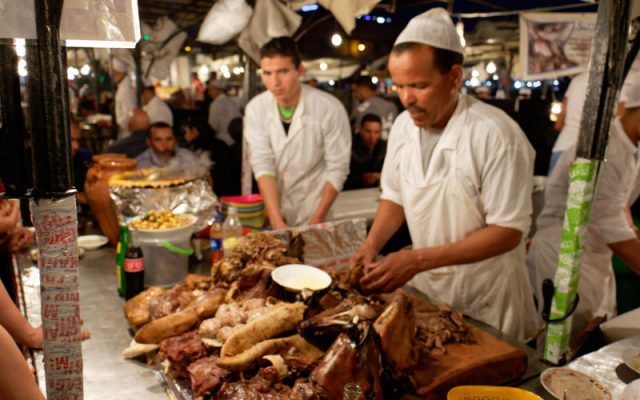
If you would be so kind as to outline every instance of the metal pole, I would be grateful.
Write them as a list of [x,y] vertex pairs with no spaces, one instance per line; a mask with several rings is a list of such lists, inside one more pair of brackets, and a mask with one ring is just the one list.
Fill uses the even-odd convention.
[[34,0],[35,8],[37,39],[36,53],[31,56],[29,79],[34,162],[34,193],[35,199],[31,200],[31,212],[38,242],[41,291],[41,308],[44,336],[44,360],[48,400],[82,400],[83,396],[81,333],[77,244],[77,213],[71,171],[71,149],[69,135],[69,116],[68,93],[66,82],[66,49],[61,44],[59,34],[64,0]]
[[136,48],[132,50],[132,54],[134,61],[135,66],[136,86],[136,102],[138,108],[142,108],[142,93],[145,85],[143,80],[143,76],[141,62],[141,46],[142,40],[136,44]]
[[21,106],[20,85],[17,67],[17,56],[13,45],[0,45],[0,161],[0,175],[4,184],[6,195],[10,197],[24,197],[29,195],[32,185],[30,165],[31,161],[30,137],[27,133],[24,117]]
[[566,208],[557,270],[554,282],[555,292],[553,299],[549,322],[544,354],[544,359],[552,363],[557,364],[572,358],[569,346],[571,336],[572,316],[567,316],[574,308],[580,273],[580,263],[582,255],[584,234],[588,225],[600,160],[604,159],[611,120],[615,105],[618,90],[622,82],[626,41],[628,30],[629,0],[606,0],[599,3],[597,20],[592,49],[588,79],[587,94],[582,115],[576,158],[570,169],[568,198]]

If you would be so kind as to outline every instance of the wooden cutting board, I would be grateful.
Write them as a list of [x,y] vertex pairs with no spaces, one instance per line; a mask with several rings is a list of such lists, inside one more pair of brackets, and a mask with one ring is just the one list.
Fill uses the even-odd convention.
[[509,344],[473,326],[469,326],[476,341],[470,344],[446,344],[446,355],[434,349],[425,359],[421,360],[421,366],[415,371],[414,378],[417,386],[422,397],[429,400],[446,399],[446,393],[453,387],[460,385],[500,385],[516,379],[524,375],[527,367],[527,356],[524,352]]

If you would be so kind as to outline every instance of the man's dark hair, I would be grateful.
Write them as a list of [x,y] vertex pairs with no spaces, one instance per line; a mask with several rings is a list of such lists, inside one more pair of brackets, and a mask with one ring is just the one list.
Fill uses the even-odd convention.
[[301,62],[301,56],[296,42],[290,37],[283,36],[274,38],[265,44],[260,51],[260,59],[266,58],[270,58],[278,56],[283,57],[290,57],[296,68],[300,66]]
[[381,118],[377,115],[369,113],[367,114],[366,114],[362,117],[360,125],[361,127],[364,126],[365,123],[369,122],[373,122],[377,123],[382,124],[382,122]]
[[154,129],[170,129],[173,134],[173,129],[170,125],[165,122],[156,122],[152,124],[151,124],[148,131],[147,132],[147,137],[151,138],[151,134]]
[[[457,64],[462,66],[463,64],[464,58],[462,54],[452,51],[430,46],[434,51],[434,61],[435,67],[440,73],[444,74],[449,72],[453,66]],[[398,54],[418,48],[420,46],[424,46],[425,44],[414,42],[407,42],[396,45],[392,48],[392,52]]]
[[361,87],[365,87],[375,91],[376,87],[371,78],[371,76],[363,75],[357,77],[353,80],[353,84]]

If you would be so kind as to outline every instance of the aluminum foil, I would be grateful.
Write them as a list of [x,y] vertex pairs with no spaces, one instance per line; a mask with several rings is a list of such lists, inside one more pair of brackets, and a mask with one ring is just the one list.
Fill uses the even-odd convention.
[[348,266],[349,259],[360,247],[366,238],[367,223],[365,217],[319,224],[274,231],[274,235],[280,237],[286,236],[284,232],[290,232],[293,239],[290,245],[294,247],[299,244],[302,248],[299,255],[305,264],[321,267],[340,268]]
[[205,178],[188,181],[180,185],[158,188],[134,188],[118,186],[109,186],[110,196],[114,203],[118,214],[122,217],[131,217],[142,215],[151,210],[170,210],[176,213],[190,213],[198,217],[194,230],[198,231],[213,223],[215,216],[215,208],[218,200]]
[[595,352],[590,353],[580,357],[567,365],[567,367],[584,373],[592,377],[608,387],[612,395],[613,400],[619,399],[627,384],[633,379],[637,378],[637,374],[631,371],[624,365],[623,354],[630,352],[637,352],[640,347],[640,336],[635,336],[608,345]]

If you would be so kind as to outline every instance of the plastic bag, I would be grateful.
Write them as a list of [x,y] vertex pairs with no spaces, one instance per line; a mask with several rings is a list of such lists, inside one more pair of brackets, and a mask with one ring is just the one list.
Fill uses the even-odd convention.
[[205,18],[200,28],[197,39],[199,41],[214,44],[223,44],[229,41],[241,32],[247,25],[252,15],[253,11],[249,5],[243,0],[219,0],[211,9]]

